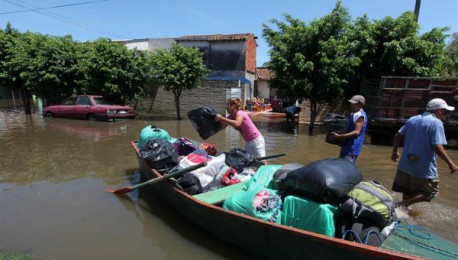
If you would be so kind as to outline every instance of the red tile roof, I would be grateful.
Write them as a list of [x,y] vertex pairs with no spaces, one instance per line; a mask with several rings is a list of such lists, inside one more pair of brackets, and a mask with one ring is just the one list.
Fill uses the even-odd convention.
[[258,67],[256,70],[256,78],[260,80],[270,80],[272,77],[272,73],[269,69],[261,67]]
[[235,41],[246,40],[251,37],[255,37],[253,33],[244,33],[242,34],[223,34],[203,35],[196,35],[184,36],[176,38],[174,39],[180,41],[194,41],[198,40],[215,41]]

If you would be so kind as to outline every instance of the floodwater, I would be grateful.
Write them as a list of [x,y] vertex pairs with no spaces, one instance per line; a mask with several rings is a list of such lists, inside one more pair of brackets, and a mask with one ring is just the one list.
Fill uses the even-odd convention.
[[[139,197],[137,192],[133,192],[127,197],[119,197],[103,191],[107,188],[118,188],[127,186],[139,181],[137,160],[130,144],[130,140],[136,140],[143,127],[153,124],[168,131],[173,136],[201,140],[188,120],[179,121],[168,119],[144,120],[140,119],[111,122],[99,122],[41,117],[38,113],[28,116],[19,111],[1,111],[0,116],[0,248],[29,254],[42,259],[245,259],[251,258],[247,253],[237,249],[195,226],[179,215],[167,205],[157,200],[147,201]],[[337,157],[338,147],[324,142],[324,134],[307,135],[307,126],[300,125],[298,129],[285,124],[282,119],[270,119],[255,115],[255,122],[265,137],[267,154],[287,153],[286,157],[270,160],[269,164],[296,163],[306,164],[320,159]],[[450,175],[445,164],[439,159],[441,194],[431,203],[422,203],[415,205],[408,219],[411,223],[422,225],[432,232],[458,244],[458,174]],[[356,164],[366,179],[376,180],[390,189],[397,164],[390,161],[391,147],[366,144]],[[221,150],[228,150],[234,146],[244,147],[239,132],[229,128],[206,140]],[[458,150],[448,150],[454,162],[458,162]],[[394,193],[395,200],[400,200],[400,194]]]

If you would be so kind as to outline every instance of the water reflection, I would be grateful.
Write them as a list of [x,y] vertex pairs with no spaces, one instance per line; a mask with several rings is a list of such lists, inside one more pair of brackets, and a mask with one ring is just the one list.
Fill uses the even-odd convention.
[[[0,234],[12,234],[7,236],[0,236],[0,244],[3,248],[31,252],[45,259],[98,259],[102,258],[119,259],[133,258],[138,259],[213,259],[242,258],[243,254],[221,242],[184,219],[161,201],[135,192],[121,199],[104,192],[105,188],[123,187],[138,182],[138,164],[129,141],[138,139],[141,129],[148,125],[155,125],[166,130],[173,136],[201,140],[189,121],[157,118],[109,122],[48,118],[43,118],[37,113],[27,117],[20,111],[0,112],[0,206]],[[308,129],[305,125],[287,126],[283,119],[271,119],[260,117],[254,119],[266,141],[266,155],[286,153],[287,156],[269,160],[269,164],[279,164],[292,162],[305,164],[326,158],[336,158],[340,147],[323,142],[325,137],[318,129],[313,136],[308,136]],[[458,194],[456,190],[458,179],[456,174],[450,176],[446,165],[439,159],[438,164],[441,180],[440,196],[431,203],[421,203],[416,209],[421,213],[411,219],[412,223],[420,224],[450,240],[458,242]],[[391,147],[365,144],[357,165],[367,180],[374,179],[390,189],[397,164],[390,161]],[[204,141],[216,145],[219,150],[226,151],[234,147],[244,147],[245,143],[238,132],[232,128],[227,128]],[[458,161],[458,150],[450,150],[449,154],[454,161]],[[396,199],[400,199],[400,194],[394,194]]]

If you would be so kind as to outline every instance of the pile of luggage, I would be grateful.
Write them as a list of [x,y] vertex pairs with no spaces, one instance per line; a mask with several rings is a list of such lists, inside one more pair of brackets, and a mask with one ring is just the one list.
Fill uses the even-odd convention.
[[207,165],[182,176],[177,180],[177,184],[186,192],[193,195],[209,191],[241,182],[250,179],[256,170],[250,167],[254,160],[254,158],[244,150],[240,148],[234,148],[228,152],[224,153],[219,153],[214,144],[206,143],[197,144],[190,140],[183,137],[177,138],[171,138],[166,130],[150,125],[142,129],[139,140],[137,144],[140,154],[150,167],[155,169],[162,173],[170,172],[188,167],[205,162]]
[[[374,181],[364,181],[361,173],[354,164],[347,160],[338,158],[321,160],[305,165],[298,164],[272,165],[262,166],[249,182],[246,190],[238,192],[224,202],[223,207],[238,212],[270,221],[330,236],[375,246],[379,246],[384,240],[388,230],[396,220],[392,197],[388,191],[380,184]],[[264,203],[254,202],[263,198],[267,201],[261,209],[271,206],[269,212],[257,210],[255,206]]]

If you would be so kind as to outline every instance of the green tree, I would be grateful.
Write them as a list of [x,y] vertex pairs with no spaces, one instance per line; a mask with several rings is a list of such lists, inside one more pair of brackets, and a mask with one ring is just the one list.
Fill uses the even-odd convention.
[[23,36],[19,31],[13,28],[9,22],[5,29],[0,31],[0,85],[11,88],[14,90],[20,90],[23,103],[26,114],[31,114],[30,95],[24,86],[25,82],[21,76],[21,75],[25,70],[25,64],[17,62],[17,57],[22,54],[22,50],[21,45]]
[[151,83],[152,76],[151,69],[152,55],[145,51],[133,50],[129,50],[123,45],[112,41],[108,39],[100,39],[94,42],[79,43],[79,51],[77,55],[79,61],[78,65],[84,78],[78,81],[77,92],[88,94],[99,94],[116,103],[127,103],[139,97]]
[[25,83],[25,87],[32,93],[38,97],[45,98],[47,103],[54,104],[61,102],[65,98],[73,94],[77,86],[76,81],[83,76],[78,72],[78,58],[75,56],[77,45],[70,36],[62,37],[56,37],[32,33],[29,32],[23,35],[23,39],[18,45],[22,49],[18,54],[16,59],[18,64],[23,64],[25,69],[21,76]]
[[350,81],[354,89],[349,91],[354,93],[358,93],[363,79],[367,78],[378,79],[382,76],[440,76],[446,63],[446,59],[444,51],[445,32],[449,28],[435,28],[423,35],[419,35],[419,27],[412,12],[407,12],[396,18],[388,17],[370,22],[366,16],[358,18],[351,25],[348,35],[348,47],[352,56],[358,57],[361,61],[355,69]]
[[356,57],[351,57],[348,52],[347,39],[346,33],[348,28],[350,18],[348,12],[338,1],[334,9],[330,14],[311,22],[308,26],[303,22],[288,15],[284,14],[286,22],[282,22],[274,19],[270,21],[278,28],[275,30],[264,24],[263,35],[271,48],[269,52],[271,59],[266,66],[274,72],[276,86],[280,86],[279,92],[283,97],[287,96],[299,99],[308,99],[310,103],[310,120],[309,133],[312,135],[316,116],[323,105],[343,95],[343,89],[347,84],[347,80],[351,71],[361,61]]
[[205,80],[208,70],[203,62],[202,53],[196,48],[183,47],[175,43],[170,49],[161,49],[156,51],[153,58],[154,80],[156,84],[162,87],[167,91],[171,91],[174,95],[174,99],[177,117],[178,120],[181,120],[180,107],[180,97],[183,91],[198,88],[201,83]]
[[446,69],[446,74],[451,76],[458,77],[458,33],[453,33],[451,36],[451,40],[447,46],[446,49],[446,54],[448,58],[448,61]]

